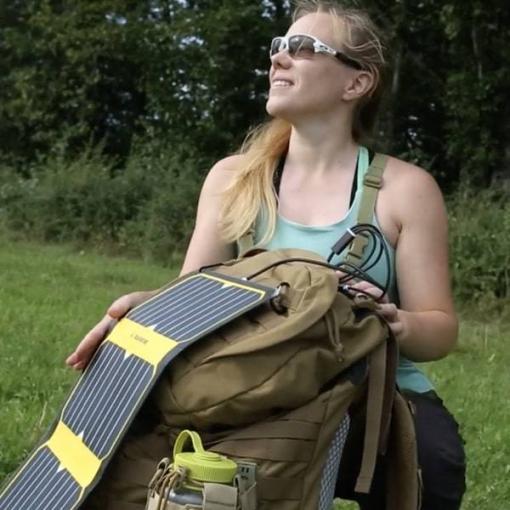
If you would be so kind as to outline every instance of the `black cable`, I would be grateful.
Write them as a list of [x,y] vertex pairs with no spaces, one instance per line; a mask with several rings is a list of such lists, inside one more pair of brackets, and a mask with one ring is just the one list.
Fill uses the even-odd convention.
[[[369,224],[358,224],[350,229],[333,245],[331,255],[327,258],[330,263],[335,254],[338,255],[343,252],[356,236],[364,234],[368,236],[368,242],[371,246],[371,250],[364,258],[360,266],[355,270],[352,264],[349,264],[350,269],[349,274],[346,278],[341,278],[339,281],[344,284],[356,277],[365,280],[380,289],[383,293],[379,299],[382,299],[387,293],[389,289],[391,270],[389,252],[383,236],[379,229],[373,225]],[[385,284],[381,285],[366,273],[377,264],[384,254],[387,270]],[[345,270],[346,264],[343,262],[337,265],[340,271],[342,266]]]

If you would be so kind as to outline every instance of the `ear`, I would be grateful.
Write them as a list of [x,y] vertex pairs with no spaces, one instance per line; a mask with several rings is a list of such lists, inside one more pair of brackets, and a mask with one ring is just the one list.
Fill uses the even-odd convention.
[[373,84],[374,79],[371,73],[364,71],[358,71],[353,74],[351,79],[347,80],[343,89],[342,94],[342,99],[346,101],[351,101],[359,98],[365,95],[371,88]]

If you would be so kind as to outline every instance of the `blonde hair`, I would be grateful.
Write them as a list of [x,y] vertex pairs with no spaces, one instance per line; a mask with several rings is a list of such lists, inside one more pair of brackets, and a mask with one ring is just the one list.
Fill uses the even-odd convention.
[[[273,184],[273,176],[280,159],[287,150],[291,132],[290,122],[276,118],[261,125],[249,133],[239,152],[243,156],[242,163],[230,185],[223,194],[221,220],[222,235],[227,242],[237,241],[252,228],[262,208],[265,212],[265,230],[258,244],[263,245],[271,239],[274,233],[277,215],[277,199]],[[374,126],[383,88],[382,72],[386,64],[380,34],[366,12],[356,9],[348,9],[332,2],[319,0],[298,0],[292,15],[293,22],[308,14],[323,12],[331,15],[337,32],[342,34],[342,51],[350,57],[361,63],[363,69],[371,73],[373,77],[372,87],[358,102],[354,111],[352,130],[352,137],[359,143],[370,134]]]

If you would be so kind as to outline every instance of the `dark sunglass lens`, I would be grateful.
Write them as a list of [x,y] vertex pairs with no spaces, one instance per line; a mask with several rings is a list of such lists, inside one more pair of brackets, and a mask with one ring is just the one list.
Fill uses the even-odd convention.
[[282,46],[282,39],[281,37],[277,37],[272,40],[271,45],[270,52],[270,56],[277,54]]
[[289,53],[294,56],[299,57],[309,57],[313,55],[315,51],[314,48],[314,42],[311,38],[304,36],[298,36],[300,35],[289,38]]

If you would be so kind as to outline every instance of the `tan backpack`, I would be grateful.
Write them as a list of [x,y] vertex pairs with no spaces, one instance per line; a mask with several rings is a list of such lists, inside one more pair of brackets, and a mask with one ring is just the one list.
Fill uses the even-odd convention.
[[[406,404],[395,393],[396,348],[386,325],[375,312],[375,302],[361,295],[353,299],[338,292],[338,278],[333,270],[310,263],[291,262],[274,266],[256,278],[257,282],[274,286],[285,282],[287,290],[282,302],[283,314],[269,308],[254,311],[218,331],[177,358],[155,393],[155,402],[174,435],[184,426],[200,431],[207,447],[234,459],[248,460],[257,463],[257,497],[259,510],[318,509],[322,491],[331,492],[336,478],[326,487],[323,480],[330,452],[346,424],[344,420],[352,403],[362,408],[367,402],[364,456],[356,490],[368,493],[377,452],[386,451],[390,439],[392,459],[389,480],[396,481],[389,486],[390,509],[413,510],[417,508],[417,472],[412,423]],[[295,249],[261,253],[232,264],[218,267],[217,272],[238,277],[246,276],[286,259],[321,260],[317,255]],[[394,429],[390,438],[391,415]]]
[[[245,278],[258,273],[251,281],[285,289],[276,306],[255,309],[212,333],[183,352],[172,362],[153,392],[149,406],[157,412],[156,425],[141,434],[134,431],[125,442],[111,469],[85,508],[143,510],[146,488],[161,457],[169,456],[173,442],[183,428],[197,430],[207,448],[236,460],[247,461],[256,465],[256,508],[260,510],[322,509],[324,504],[331,504],[341,452],[349,422],[349,409],[367,409],[363,460],[356,489],[362,493],[369,490],[377,452],[387,451],[390,458],[388,493],[389,509],[416,510],[418,503],[416,455],[411,417],[405,404],[395,393],[396,348],[387,326],[377,314],[373,300],[362,296],[351,298],[338,292],[338,276],[315,254],[301,250],[281,250],[261,253],[219,266],[215,269],[218,273]],[[308,262],[281,262],[305,258]]]

